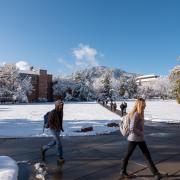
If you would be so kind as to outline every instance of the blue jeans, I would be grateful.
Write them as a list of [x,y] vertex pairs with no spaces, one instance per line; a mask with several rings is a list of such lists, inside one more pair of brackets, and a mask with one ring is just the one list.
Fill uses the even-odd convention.
[[60,131],[56,131],[52,129],[50,129],[51,133],[53,136],[53,138],[54,140],[50,142],[46,145],[43,146],[43,148],[45,151],[55,146],[56,144],[57,152],[57,156],[61,157],[59,158],[63,157],[63,152],[61,140],[60,133]]

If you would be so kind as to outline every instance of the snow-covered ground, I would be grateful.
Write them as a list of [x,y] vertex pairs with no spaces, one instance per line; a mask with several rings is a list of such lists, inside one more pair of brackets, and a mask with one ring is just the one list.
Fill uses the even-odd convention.
[[[150,120],[155,122],[159,122],[176,123],[180,123],[180,104],[177,104],[177,102],[172,100],[147,100],[146,103],[145,114],[145,118],[146,120]],[[127,108],[127,112],[131,111],[134,105],[134,101],[129,101],[131,100],[127,101],[128,106]],[[119,106],[121,103],[122,102],[117,102],[117,108],[120,109]]]
[[7,156],[0,156],[0,180],[17,180],[18,176],[18,167],[16,162],[11,158]]
[[[109,111],[95,102],[79,102],[75,103],[65,103],[64,110],[64,136],[72,136],[93,135],[109,133],[119,129],[114,127],[110,128],[105,125],[110,122],[118,122],[120,118],[119,116]],[[0,137],[22,137],[45,136],[49,136],[50,133],[47,129],[44,134],[42,133],[43,121],[43,115],[48,111],[54,108],[54,104],[24,104],[22,105],[0,105]],[[145,113],[145,119],[148,120],[162,122],[180,123],[180,118],[179,114],[180,106],[174,101],[147,101],[147,105]],[[84,133],[76,132],[82,128],[88,126],[93,126],[94,131]],[[134,104],[134,101],[128,101],[128,107],[127,111],[131,110]],[[118,102],[118,108],[120,103]]]
[[[94,102],[80,103],[65,103],[64,108],[64,131],[63,136],[72,136],[91,135],[102,134],[112,132],[118,129],[116,128],[109,128],[105,125],[109,122],[119,121],[120,117],[109,111],[103,107],[98,104]],[[43,117],[46,112],[54,108],[54,104],[25,104],[23,105],[0,105],[0,137],[18,137],[41,136],[49,136],[50,133],[47,129],[44,134],[42,133],[43,127]],[[94,131],[83,133],[77,132],[83,127],[87,127],[89,126],[93,126]]]

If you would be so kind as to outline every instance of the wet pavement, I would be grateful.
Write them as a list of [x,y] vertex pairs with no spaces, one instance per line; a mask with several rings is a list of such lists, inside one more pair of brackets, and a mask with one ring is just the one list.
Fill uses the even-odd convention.
[[[84,180],[116,180],[121,178],[119,174],[122,159],[127,147],[127,143],[126,138],[122,137],[119,131],[108,135],[79,137],[63,137],[64,157],[66,161],[63,165],[57,165],[56,160],[56,149],[49,150],[46,155],[47,174],[44,179],[53,180],[69,180],[73,179]],[[146,122],[145,128],[146,136],[146,140],[153,159],[161,173],[169,173],[169,176],[163,179],[170,179],[175,180],[180,179],[180,130],[180,125],[173,124]],[[19,180],[33,179],[37,179],[35,176],[34,164],[38,162],[42,162],[40,156],[40,146],[49,142],[51,138],[10,138],[8,139],[0,139],[0,155],[8,155],[18,161],[19,167]],[[132,175],[131,179],[147,179],[149,180],[154,179],[151,173],[147,167],[141,152],[138,147],[137,147],[128,165],[128,172]]]

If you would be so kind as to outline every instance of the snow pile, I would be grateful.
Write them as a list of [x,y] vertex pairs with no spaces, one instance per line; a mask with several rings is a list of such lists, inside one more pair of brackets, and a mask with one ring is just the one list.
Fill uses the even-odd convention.
[[47,173],[47,168],[45,164],[43,163],[37,163],[34,165],[36,172],[36,178],[40,180],[45,180],[45,176]]
[[0,156],[0,180],[17,180],[18,174],[18,167],[16,162],[11,158],[7,156]]

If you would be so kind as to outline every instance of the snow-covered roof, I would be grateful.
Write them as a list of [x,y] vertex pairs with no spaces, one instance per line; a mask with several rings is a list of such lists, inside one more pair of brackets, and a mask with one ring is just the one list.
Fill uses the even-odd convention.
[[147,82],[154,81],[156,79],[154,78],[148,78],[144,79],[139,79],[135,81],[137,82]]
[[39,75],[39,70],[19,70],[20,73],[25,74]]
[[148,75],[139,76],[136,78],[137,80],[140,79],[153,78],[157,78],[159,76],[152,74]]

